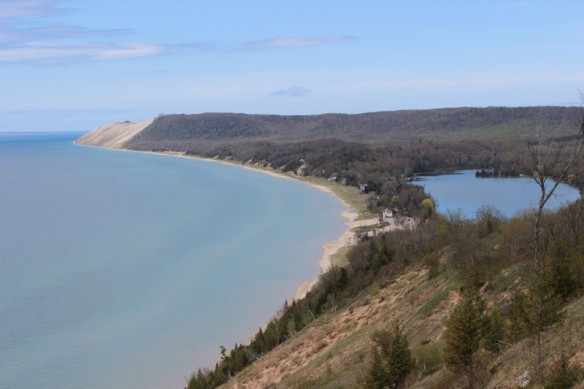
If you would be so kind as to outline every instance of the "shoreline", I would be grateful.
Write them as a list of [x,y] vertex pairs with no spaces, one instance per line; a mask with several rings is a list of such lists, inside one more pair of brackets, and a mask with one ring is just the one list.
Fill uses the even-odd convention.
[[76,140],[72,143],[77,146],[88,147],[117,151],[141,153],[160,156],[166,156],[182,158],[212,163],[216,163],[238,167],[257,172],[263,173],[275,178],[294,180],[310,186],[326,193],[338,199],[345,208],[340,215],[345,219],[344,223],[346,227],[343,233],[337,238],[323,244],[322,249],[322,253],[317,263],[319,270],[319,274],[313,279],[302,282],[291,297],[292,301],[299,300],[305,297],[308,292],[316,285],[321,275],[328,271],[333,264],[332,257],[341,249],[356,244],[356,235],[352,230],[357,227],[373,225],[379,223],[377,218],[357,220],[359,216],[357,211],[341,197],[328,187],[307,181],[297,177],[283,173],[279,173],[271,169],[223,160],[187,155],[183,152],[163,151],[159,152],[155,151],[150,151],[134,150],[123,148],[117,148],[80,144]]

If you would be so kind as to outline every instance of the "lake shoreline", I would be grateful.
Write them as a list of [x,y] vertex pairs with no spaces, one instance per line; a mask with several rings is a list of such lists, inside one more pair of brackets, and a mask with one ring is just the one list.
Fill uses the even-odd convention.
[[328,271],[333,264],[332,258],[340,249],[353,245],[357,243],[355,234],[352,230],[357,227],[373,225],[379,222],[377,218],[359,219],[361,215],[344,199],[330,188],[325,186],[303,180],[302,178],[283,173],[264,167],[247,165],[243,163],[189,155],[183,152],[140,150],[135,150],[124,148],[118,148],[81,144],[74,140],[73,144],[77,146],[88,147],[117,151],[131,152],[162,156],[175,157],[238,167],[266,174],[272,177],[276,178],[293,180],[310,186],[326,193],[338,199],[345,208],[340,215],[345,219],[344,223],[346,227],[342,234],[337,238],[323,244],[322,249],[322,253],[317,263],[320,271],[319,275],[315,279],[305,281],[300,284],[290,299],[297,300],[304,298],[309,291],[316,285],[321,275]]

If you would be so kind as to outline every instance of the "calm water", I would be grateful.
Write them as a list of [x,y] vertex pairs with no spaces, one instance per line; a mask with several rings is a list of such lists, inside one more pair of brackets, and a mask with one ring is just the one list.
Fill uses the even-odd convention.
[[[462,210],[466,216],[473,217],[481,206],[486,205],[495,207],[509,218],[518,212],[538,205],[539,199],[539,188],[531,178],[475,178],[475,170],[466,170],[450,174],[430,176],[420,176],[417,183],[424,186],[426,190],[437,202],[437,210],[444,213],[448,211]],[[546,209],[556,209],[562,205],[576,200],[581,197],[579,190],[568,185],[561,184],[546,206]]]
[[317,263],[324,242],[336,238],[344,229],[340,202],[331,196],[303,184],[229,166],[177,158],[94,149],[72,145],[71,141],[81,134],[19,135],[1,134],[0,139],[0,388],[180,388],[195,367],[213,365],[219,354],[219,346],[244,341],[280,307],[302,281],[316,277]]

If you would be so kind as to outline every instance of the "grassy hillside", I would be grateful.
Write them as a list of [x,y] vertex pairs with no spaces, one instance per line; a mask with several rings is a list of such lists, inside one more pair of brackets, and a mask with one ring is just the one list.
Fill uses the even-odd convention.
[[[413,266],[389,284],[374,285],[359,296],[349,305],[335,313],[328,313],[231,380],[224,388],[357,388],[366,387],[364,383],[371,359],[371,335],[376,331],[389,327],[394,320],[398,320],[404,327],[413,354],[416,359],[416,368],[407,381],[407,387],[418,388],[455,388],[463,385],[461,376],[445,368],[443,358],[445,321],[460,296],[460,282],[452,272],[446,272],[428,281],[428,268]],[[546,332],[545,352],[549,373],[553,374],[563,348],[573,366],[584,366],[584,298],[580,297],[565,306],[564,325],[559,329]],[[518,388],[522,373],[533,368],[533,344],[528,338],[506,347],[499,356],[483,351],[482,380],[485,388]],[[503,304],[502,298],[490,290],[496,286],[489,284],[484,288],[489,304]],[[495,282],[500,283],[512,282],[510,277],[513,271],[521,271],[520,267],[508,269],[506,274]]]

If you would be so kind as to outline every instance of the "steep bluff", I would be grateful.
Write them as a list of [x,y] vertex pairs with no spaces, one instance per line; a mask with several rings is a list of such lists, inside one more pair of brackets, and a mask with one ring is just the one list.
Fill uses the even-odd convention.
[[75,144],[102,147],[107,148],[120,149],[124,148],[125,143],[140,132],[154,121],[154,119],[150,119],[142,122],[132,122],[128,121],[115,123],[101,126],[84,135],[75,142]]

